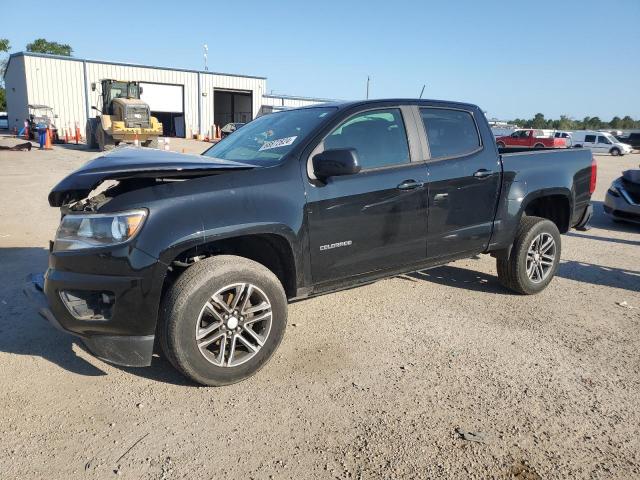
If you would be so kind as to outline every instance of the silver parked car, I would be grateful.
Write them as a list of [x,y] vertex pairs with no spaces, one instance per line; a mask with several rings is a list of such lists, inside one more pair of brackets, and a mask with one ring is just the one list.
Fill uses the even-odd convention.
[[604,206],[604,212],[616,221],[624,221],[640,224],[640,169],[624,171],[622,176],[616,179],[612,184],[606,194]]

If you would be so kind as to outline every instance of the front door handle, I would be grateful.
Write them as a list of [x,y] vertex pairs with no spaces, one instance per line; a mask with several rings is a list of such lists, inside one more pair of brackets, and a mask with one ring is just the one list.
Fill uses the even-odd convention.
[[421,188],[424,186],[424,182],[419,182],[412,179],[408,180],[406,180],[400,183],[397,187],[400,190],[411,190],[419,188]]
[[484,169],[479,169],[472,175],[475,177],[481,179],[486,178],[492,175],[494,173],[490,170]]

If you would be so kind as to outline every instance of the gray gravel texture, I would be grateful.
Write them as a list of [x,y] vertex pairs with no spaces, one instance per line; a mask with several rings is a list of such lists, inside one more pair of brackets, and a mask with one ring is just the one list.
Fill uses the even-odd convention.
[[[498,285],[493,258],[485,256],[290,305],[290,323],[280,350],[259,374],[242,383],[222,388],[201,388],[186,381],[160,357],[147,369],[117,368],[89,356],[72,337],[56,331],[35,313],[20,290],[24,275],[46,269],[47,243],[55,233],[60,212],[47,206],[47,191],[66,174],[95,155],[78,148],[56,146],[52,151],[0,152],[0,478],[134,478],[495,478],[544,479],[640,477],[640,227],[613,223],[602,214],[602,201],[608,185],[624,169],[638,166],[640,155],[600,156],[593,230],[563,235],[563,259],[557,276],[542,294],[528,297],[512,294]],[[201,151],[205,144],[174,140],[173,150]],[[0,145],[15,145],[14,139],[0,138]]]

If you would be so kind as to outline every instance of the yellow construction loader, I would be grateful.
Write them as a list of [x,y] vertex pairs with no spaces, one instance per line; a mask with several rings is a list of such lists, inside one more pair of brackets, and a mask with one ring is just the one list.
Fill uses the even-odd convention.
[[[88,148],[92,149],[97,148],[101,151],[107,151],[122,143],[134,143],[136,137],[142,146],[157,148],[158,144],[158,138],[163,132],[162,124],[155,117],[151,116],[149,105],[140,99],[142,88],[138,82],[121,81],[110,79],[104,79],[100,81],[101,89],[102,109],[95,107],[91,108],[99,112],[95,118],[89,118],[86,127],[86,140]],[[92,90],[96,91],[96,84],[92,83]]]

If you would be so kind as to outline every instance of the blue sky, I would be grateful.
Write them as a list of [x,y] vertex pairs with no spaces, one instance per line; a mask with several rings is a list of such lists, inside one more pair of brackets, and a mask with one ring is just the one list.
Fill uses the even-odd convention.
[[379,1],[252,1],[166,1],[94,2],[67,0],[41,8],[32,5],[27,16],[18,2],[4,1],[1,35],[10,39],[13,51],[22,51],[28,42],[38,37],[71,44],[77,57],[199,69],[203,67],[202,44],[209,44],[209,70],[267,76],[267,88],[277,93],[343,99],[364,98],[367,74],[371,76],[371,97],[417,97],[426,82],[425,98],[460,100],[479,104],[491,118],[529,117],[539,111],[552,118],[564,114],[578,118],[596,115],[607,121],[614,115],[640,117],[640,0],[582,1],[524,1],[518,2],[486,0],[412,1],[395,0]]

